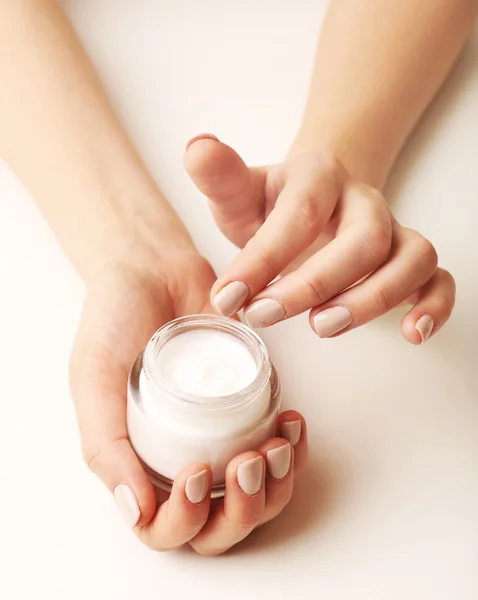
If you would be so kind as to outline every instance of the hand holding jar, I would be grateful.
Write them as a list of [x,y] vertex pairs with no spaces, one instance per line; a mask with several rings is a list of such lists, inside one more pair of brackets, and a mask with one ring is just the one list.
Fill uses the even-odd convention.
[[[244,306],[247,321],[254,327],[266,326],[309,310],[312,329],[321,337],[341,335],[408,301],[413,306],[402,322],[402,333],[411,344],[423,343],[446,323],[454,304],[455,287],[452,275],[437,266],[436,250],[423,236],[398,224],[379,191],[411,131],[445,79],[473,27],[477,2],[442,2],[445,12],[429,2],[388,3],[385,11],[379,2],[332,2],[325,18],[304,117],[288,160],[274,167],[248,168],[233,150],[213,137],[194,141],[186,152],[186,166],[194,182],[209,199],[218,227],[242,250],[218,281],[208,263],[198,255],[184,226],[162,194],[115,115],[89,60],[59,4],[53,0],[38,2],[5,2],[2,7],[3,43],[2,84],[7,91],[0,101],[1,154],[37,201],[61,245],[87,286],[87,296],[71,359],[71,382],[85,459],[115,497],[131,528],[151,547],[163,550],[188,542],[199,552],[212,555],[226,550],[284,509],[292,492],[294,475],[307,461],[306,427],[302,416],[292,410],[278,416],[277,429],[261,440],[257,448],[232,457],[223,452],[214,472],[207,463],[190,464],[177,472],[172,462],[165,464],[142,448],[130,425],[137,449],[156,474],[175,481],[170,492],[157,493],[128,437],[126,394],[129,370],[151,339],[138,374],[138,388],[147,393],[161,382],[147,362],[154,332],[175,318],[213,311],[208,298],[220,313],[231,316]],[[175,427],[188,392],[166,393],[165,404],[177,415],[169,421]],[[211,504],[213,480],[225,469],[225,497]],[[261,422],[269,425],[266,405],[249,430],[262,433]],[[313,247],[320,233],[328,235],[328,242],[318,251]]]
[[[189,328],[191,318],[167,325],[175,316],[212,311],[208,299],[215,276],[209,264],[194,252],[184,254],[165,251],[159,262],[146,255],[138,268],[123,265],[105,270],[89,281],[87,298],[71,359],[71,385],[76,407],[85,461],[113,494],[128,524],[145,544],[156,550],[166,550],[188,543],[200,554],[217,554],[223,552],[247,536],[254,528],[278,515],[289,501],[293,491],[295,473],[307,462],[307,440],[305,423],[299,412],[287,411],[277,416],[278,400],[271,404],[270,365],[263,342],[239,323],[210,315],[194,319],[192,324],[203,322],[218,335],[226,335],[223,323],[239,337],[231,337],[230,344],[237,340],[238,347],[230,350],[234,364],[244,363],[245,372],[236,375],[247,379],[236,381],[237,388],[249,387],[249,396],[230,394],[230,373],[209,389],[197,389],[202,377],[191,340],[187,340],[180,353],[180,364],[165,364],[175,358],[170,351],[163,362],[155,362],[158,348],[182,339],[173,335]],[[129,402],[129,431],[126,416],[126,394],[129,369],[146,346],[142,358],[145,364],[140,403]],[[174,395],[161,386],[160,402],[155,404],[155,383],[164,380],[163,371],[169,376],[169,385],[190,386]],[[228,396],[233,421],[219,406],[200,406],[209,400],[203,395]],[[171,490],[154,477],[150,465],[169,479],[175,479]],[[227,357],[214,355],[220,374],[228,367]],[[152,333],[162,326],[166,326],[151,340]],[[213,338],[213,353],[219,341]],[[162,488],[155,488],[151,479]]]

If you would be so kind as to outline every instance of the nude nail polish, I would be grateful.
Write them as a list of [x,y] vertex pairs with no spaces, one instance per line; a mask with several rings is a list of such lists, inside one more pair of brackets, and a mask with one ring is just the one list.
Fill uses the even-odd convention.
[[284,422],[281,425],[281,437],[289,441],[292,446],[296,445],[300,439],[301,431],[301,423],[300,420]]
[[208,139],[216,141],[220,141],[219,140],[214,134],[208,133],[204,133],[196,136],[195,136],[188,141],[186,145],[186,150],[194,143],[202,139]]
[[268,451],[266,456],[268,469],[271,475],[276,479],[282,479],[289,473],[291,458],[291,445],[288,443],[276,448]]
[[190,502],[194,504],[198,504],[204,500],[206,496],[208,490],[209,484],[209,478],[208,471],[205,469],[194,475],[189,477],[186,482],[185,488],[185,492],[186,496]]
[[237,312],[242,306],[246,300],[249,292],[248,287],[242,282],[237,281],[230,283],[217,293],[212,302],[216,310],[221,314],[225,316],[230,316]]
[[262,485],[264,465],[263,464],[263,458],[259,456],[243,463],[238,466],[236,476],[239,487],[248,495],[254,495],[258,493]]
[[259,328],[268,326],[280,320],[285,317],[286,312],[283,306],[280,302],[269,298],[265,298],[257,301],[252,304],[245,310],[244,315],[246,321],[249,326],[253,328]]
[[434,325],[434,321],[430,315],[424,315],[416,322],[415,327],[420,334],[422,339],[422,343],[425,343],[429,338],[433,329]]
[[322,338],[327,338],[346,328],[352,322],[353,318],[351,313],[347,308],[340,306],[336,306],[317,313],[313,318],[314,328],[318,336]]
[[118,507],[123,517],[130,528],[135,527],[139,520],[141,513],[135,496],[131,489],[125,484],[122,483],[115,486],[113,494]]

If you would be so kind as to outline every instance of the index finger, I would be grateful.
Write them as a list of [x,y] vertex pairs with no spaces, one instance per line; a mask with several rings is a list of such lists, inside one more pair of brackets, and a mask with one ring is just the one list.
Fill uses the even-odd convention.
[[213,286],[211,296],[212,303],[218,312],[230,316],[231,312],[230,307],[234,307],[234,312],[265,287],[316,240],[330,218],[339,199],[341,187],[341,177],[345,175],[343,168],[338,168],[334,158],[310,156],[292,162],[284,171],[284,184],[273,209],[263,224]]

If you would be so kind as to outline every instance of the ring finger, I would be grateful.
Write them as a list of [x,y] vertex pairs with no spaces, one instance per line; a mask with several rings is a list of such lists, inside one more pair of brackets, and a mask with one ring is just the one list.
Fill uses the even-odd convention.
[[[389,261],[362,282],[337,296],[330,302],[313,309],[310,314],[310,325],[320,337],[332,337],[360,326],[386,313],[416,292],[432,278],[437,268],[437,255],[432,245],[418,233],[394,224],[394,240]],[[440,286],[438,294],[447,294],[446,286]]]

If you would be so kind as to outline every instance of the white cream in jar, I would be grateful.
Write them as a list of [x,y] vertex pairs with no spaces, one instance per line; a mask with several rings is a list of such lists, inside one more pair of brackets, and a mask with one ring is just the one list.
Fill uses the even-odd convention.
[[195,315],[177,319],[160,328],[153,336],[133,367],[129,379],[127,416],[129,437],[135,450],[147,469],[153,481],[160,487],[168,490],[177,473],[187,464],[201,462],[208,464],[213,472],[213,495],[221,495],[223,491],[225,470],[229,461],[241,452],[257,448],[269,438],[274,436],[280,401],[279,382],[273,369],[264,343],[254,332],[240,322],[214,315]]

